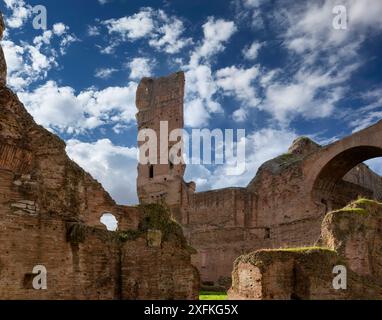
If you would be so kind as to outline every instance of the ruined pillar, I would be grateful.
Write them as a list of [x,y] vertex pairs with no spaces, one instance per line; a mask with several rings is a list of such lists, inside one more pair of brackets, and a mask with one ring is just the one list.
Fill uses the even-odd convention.
[[[169,134],[175,129],[183,129],[184,124],[183,111],[185,77],[183,72],[177,72],[166,77],[158,78],[143,78],[138,86],[136,98],[138,130],[151,129],[156,135],[157,147],[155,161],[149,162],[144,164],[138,163],[138,171],[137,186],[138,196],[141,203],[165,203],[171,208],[173,213],[180,218],[180,209],[185,192],[187,192],[188,186],[183,179],[186,164],[174,162],[169,152],[172,147],[182,141],[180,137],[175,141],[169,141]],[[145,143],[147,146],[147,140],[137,142],[140,147]]]

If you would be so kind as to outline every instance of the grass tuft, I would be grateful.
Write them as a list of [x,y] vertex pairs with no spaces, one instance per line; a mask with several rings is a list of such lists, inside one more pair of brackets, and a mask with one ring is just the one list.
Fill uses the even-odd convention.
[[205,291],[201,291],[199,296],[199,300],[227,300],[227,293],[225,292],[215,292]]
[[302,252],[315,251],[334,252],[334,251],[330,249],[325,247],[312,246],[310,247],[294,247],[288,248],[270,249],[264,249],[260,251],[267,252]]

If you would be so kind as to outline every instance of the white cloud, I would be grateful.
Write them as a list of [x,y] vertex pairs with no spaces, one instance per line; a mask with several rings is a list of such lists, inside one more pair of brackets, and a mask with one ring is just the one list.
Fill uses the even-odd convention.
[[[218,86],[222,89],[224,94],[228,95],[233,96],[239,101],[247,107],[255,107],[260,103],[260,99],[257,96],[255,89],[253,85],[254,80],[258,77],[259,73],[259,69],[255,66],[247,69],[240,68],[240,69],[235,66],[225,68],[221,69],[216,72],[216,82]],[[236,117],[242,117],[244,113],[236,114]]]
[[262,46],[263,45],[259,42],[255,41],[249,46],[244,48],[243,51],[243,55],[246,59],[250,60],[254,60],[257,58],[258,54],[259,51]]
[[[310,84],[309,82],[299,81],[299,82],[284,84],[271,84],[266,90],[266,98],[263,105],[260,105],[260,108],[269,112],[279,121],[284,124],[288,124],[296,115],[301,115],[308,119],[321,118],[327,117],[333,113],[335,103],[339,101],[343,96],[343,90],[340,86],[328,90],[329,84],[318,85]],[[322,89],[327,89],[327,90],[322,97],[317,97],[318,92]]]
[[189,101],[185,103],[185,111],[184,109],[185,117],[185,125],[191,127],[198,127],[203,126],[208,124],[208,120],[210,119],[210,115],[208,111],[205,109],[205,105],[201,99],[196,98],[196,99]]
[[147,58],[135,58],[130,62],[128,63],[128,67],[131,69],[129,77],[131,79],[135,79],[137,80],[142,78],[151,76],[152,72],[152,68],[154,63],[153,61]]
[[215,96],[218,90],[218,86],[214,78],[210,64],[210,59],[215,55],[225,49],[225,45],[237,29],[235,25],[232,21],[228,21],[221,19],[216,20],[210,16],[207,21],[203,26],[203,32],[204,36],[202,40],[192,53],[188,65],[182,67],[186,70],[186,74],[185,121],[186,125],[194,127],[199,127],[207,124],[209,118],[211,113],[217,113],[224,112],[219,102],[216,101]]
[[4,1],[6,5],[7,9],[11,10],[12,12],[10,16],[6,16],[6,23],[7,27],[12,28],[18,28],[22,27],[31,15],[32,10],[31,6],[26,4],[24,0],[4,0]]
[[207,60],[216,54],[224,50],[225,48],[224,44],[228,42],[231,37],[237,30],[237,29],[233,21],[228,21],[221,19],[217,19],[216,21],[214,17],[209,17],[207,21],[203,26],[204,39],[200,47],[195,50],[191,57],[190,65],[198,65],[201,59]]
[[95,36],[100,35],[100,31],[98,27],[96,26],[91,26],[89,25],[87,30],[87,34],[90,36]]
[[210,113],[217,113],[223,111],[219,103],[214,100],[214,96],[218,89],[218,88],[212,75],[211,68],[205,65],[197,65],[189,69],[186,73],[186,77],[185,120],[186,125],[194,127],[198,127],[207,124],[208,120],[210,117]]
[[367,102],[366,106],[362,107],[359,111],[368,111],[380,108],[382,108],[382,91],[381,87],[376,89],[370,90],[367,92],[363,94],[362,98]]
[[246,144],[246,169],[244,173],[240,175],[231,177],[230,181],[225,181],[227,176],[225,172],[226,168],[225,166],[217,168],[213,175],[217,177],[213,184],[213,188],[219,188],[226,187],[230,185],[237,186],[246,186],[252,179],[255,175],[258,169],[263,163],[276,157],[286,152],[293,141],[296,137],[296,135],[293,131],[285,130],[280,130],[272,128],[265,128],[258,131],[250,133],[247,137]]
[[[127,123],[135,121],[136,106],[135,105],[135,96],[137,85],[135,82],[129,82],[128,86],[122,87],[109,87],[99,91],[97,90],[91,89],[81,92],[78,96],[78,98],[84,106],[86,111],[90,114],[99,119],[103,119],[108,122],[125,122]],[[110,113],[114,113],[115,111],[118,114],[111,117]]]
[[[281,37],[284,38],[283,44],[288,51],[291,61],[283,71],[261,69],[258,86],[264,94],[263,103],[259,104],[257,108],[268,112],[278,121],[284,125],[299,116],[308,119],[328,117],[336,111],[337,104],[345,95],[349,89],[347,81],[362,64],[359,48],[369,32],[380,29],[382,24],[377,22],[374,13],[369,22],[367,17],[361,14],[373,8],[373,12],[382,12],[382,2],[348,0],[343,3],[348,8],[349,20],[348,30],[337,30],[333,28],[333,8],[338,2],[329,0],[308,4],[294,3],[286,7],[276,7],[276,14],[272,13],[272,19],[281,27]],[[259,48],[255,41],[254,45],[246,48],[243,53],[246,58],[256,58]],[[242,106],[233,117],[242,120],[245,116],[245,110]],[[260,2],[256,1],[250,2],[255,6],[259,6]],[[227,85],[234,86],[228,80]]]
[[235,0],[231,2],[235,5],[236,11],[236,20],[243,24],[252,26],[252,28],[256,30],[264,28],[263,10],[261,10],[261,5],[267,1],[261,0]]
[[258,169],[264,162],[274,158],[286,152],[288,148],[296,137],[296,135],[293,131],[285,130],[280,130],[272,128],[265,128],[249,134],[246,139],[246,169],[244,173],[240,175],[227,177],[227,168],[230,167],[228,163],[221,166],[218,166],[210,170],[202,165],[188,165],[186,171],[186,180],[193,180],[197,182],[197,190],[200,191],[211,189],[230,187],[234,186],[241,187],[245,187],[252,179],[255,175]]
[[18,91],[22,90],[34,81],[42,79],[46,77],[48,71],[57,64],[56,60],[54,56],[47,56],[41,52],[40,45],[33,46],[23,42],[22,45],[18,45],[9,40],[3,40],[2,45],[8,68],[8,84],[14,89]]
[[48,81],[47,83],[39,87],[32,92],[23,92],[19,94],[21,100],[25,105],[28,110],[34,117],[36,122],[46,127],[60,132],[79,133],[89,129],[93,129],[104,124],[129,123],[135,120],[135,99],[136,83],[132,82],[126,87],[109,87],[102,90],[89,89],[83,91],[76,95],[74,89],[70,87],[60,87],[53,81]]
[[243,122],[247,120],[248,110],[247,108],[243,107],[241,107],[233,112],[232,117],[234,121],[239,122]]
[[118,71],[117,69],[113,68],[99,68],[101,69],[97,69],[95,73],[95,77],[103,79],[108,79],[114,73]]
[[141,38],[148,38],[148,44],[152,47],[158,50],[162,50],[167,53],[171,54],[178,53],[183,48],[192,42],[192,38],[183,38],[182,35],[185,30],[183,22],[175,16],[169,16],[162,10],[157,10],[147,7],[148,8],[143,8],[137,13],[117,19],[111,19],[101,22],[107,27],[109,34],[118,34],[124,40],[134,41]]
[[165,14],[161,9],[158,14],[163,21],[161,26],[157,29],[157,33],[153,33],[153,38],[149,41],[149,45],[157,49],[161,49],[163,48],[166,53],[173,54],[178,52],[187,45],[192,43],[192,38],[182,38],[182,33],[185,31],[184,26],[182,21],[175,17],[170,17]]
[[62,55],[66,54],[66,51],[69,46],[73,43],[79,41],[79,40],[75,35],[71,34],[65,34],[62,39],[60,45],[60,51]]
[[151,33],[154,29],[154,25],[152,17],[153,10],[150,8],[143,8],[141,11],[128,17],[123,17],[119,19],[110,19],[103,22],[107,27],[110,34],[117,33],[125,39],[136,39],[144,37]]
[[104,139],[91,143],[87,143],[72,139],[67,142],[67,152],[70,158],[75,161],[101,183],[104,187],[119,204],[134,204],[138,203],[136,191],[137,163],[137,148],[133,147],[124,147],[115,145],[108,139]]
[[350,122],[350,127],[352,128],[352,132],[356,132],[366,128],[374,124],[382,118],[382,111],[375,111],[362,115],[362,117],[357,117],[357,119]]
[[[71,43],[79,40],[73,35],[68,33],[69,27],[62,23],[57,23],[53,25],[52,30],[45,30],[39,35],[33,38],[33,43],[29,43],[21,40],[17,43],[11,40],[8,32],[6,32],[2,45],[8,68],[7,78],[8,84],[11,88],[17,91],[23,91],[31,84],[35,82],[46,78],[49,70],[58,65],[57,59],[60,56],[57,52],[54,45],[52,45],[53,40],[57,40],[61,55],[64,55],[66,50]],[[8,1],[10,7],[24,3],[23,1]]]
[[363,41],[370,31],[382,29],[382,22],[380,18],[382,14],[382,2],[371,0],[360,1],[356,0],[346,0],[341,3],[347,9],[348,19],[348,30],[336,30],[333,26],[333,20],[334,16],[333,11],[334,6],[340,4],[336,0],[326,0],[322,2],[305,4],[302,9],[298,6],[287,13],[289,27],[286,33],[286,43],[289,48],[299,53],[316,50],[316,55],[320,56],[320,52],[334,49],[350,42],[354,42]]
[[60,36],[62,35],[66,32],[68,28],[65,24],[61,23],[55,23],[53,26],[53,30],[54,34],[58,35],[56,36]]
[[42,35],[38,36],[36,36],[33,40],[33,44],[34,44],[39,48],[44,45],[50,45],[53,34],[54,33],[50,30],[45,30]]

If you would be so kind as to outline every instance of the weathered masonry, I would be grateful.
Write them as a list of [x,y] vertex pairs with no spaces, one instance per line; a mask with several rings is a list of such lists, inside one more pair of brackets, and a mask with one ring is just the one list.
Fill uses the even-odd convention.
[[[327,146],[322,147],[305,137],[295,140],[288,152],[263,164],[247,187],[195,192],[195,182],[186,183],[183,178],[185,166],[168,164],[150,165],[138,165],[138,194],[141,201],[147,203],[166,202],[170,207],[174,218],[181,224],[190,245],[197,249],[197,254],[193,256],[192,260],[199,270],[204,285],[226,287],[230,286],[232,266],[236,258],[242,254],[258,249],[310,245],[316,241],[320,233],[321,222],[327,212],[344,206],[361,195],[376,199],[382,199],[382,179],[361,162],[382,155],[382,121],[373,126]],[[184,75],[180,72],[160,79],[144,78],[139,85],[137,96],[138,113],[137,117],[139,129],[146,128],[154,130],[160,137],[159,126],[161,121],[169,121],[169,131],[183,127],[183,111]]]
[[[197,299],[199,288],[199,274],[191,262],[191,250],[184,237],[180,226],[171,220],[168,210],[158,205],[131,207],[117,205],[99,183],[66,156],[64,142],[54,135],[35,123],[15,94],[6,85],[6,65],[3,53],[0,48],[0,277],[0,299]],[[47,269],[47,290],[37,290],[33,289],[33,268],[41,264]],[[118,220],[120,229],[116,232],[107,231],[99,219],[105,213],[112,213]],[[0,33],[2,34],[4,26],[0,18]]]

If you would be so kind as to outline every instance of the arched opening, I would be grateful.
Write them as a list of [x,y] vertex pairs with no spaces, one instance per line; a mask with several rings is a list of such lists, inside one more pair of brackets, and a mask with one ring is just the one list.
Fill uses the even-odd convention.
[[373,189],[380,181],[375,177],[376,183],[366,183],[367,177],[364,179],[356,179],[357,174],[362,175],[368,174],[370,178],[373,178],[372,172],[365,168],[356,167],[359,173],[351,171],[354,168],[367,160],[382,157],[382,148],[371,146],[360,146],[348,149],[338,154],[327,163],[322,169],[316,179],[312,190],[314,198],[325,205],[328,211],[342,207],[359,196],[371,197],[375,197],[375,193]]
[[108,231],[117,231],[118,229],[118,221],[116,217],[111,213],[105,213],[101,216],[100,221],[101,223],[105,225]]

